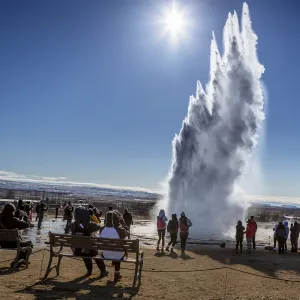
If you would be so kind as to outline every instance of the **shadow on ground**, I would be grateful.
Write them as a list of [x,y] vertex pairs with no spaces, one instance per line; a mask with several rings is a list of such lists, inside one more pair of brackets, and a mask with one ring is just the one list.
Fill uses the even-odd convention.
[[61,281],[61,278],[53,278],[39,281],[34,284],[16,292],[17,293],[33,295],[35,300],[48,299],[61,299],[70,298],[79,300],[96,299],[132,299],[139,291],[140,286],[132,287],[123,287],[121,283],[116,283],[103,278],[96,277],[88,278],[83,276],[70,281]]
[[236,254],[235,249],[230,248],[226,248],[222,249],[218,247],[214,248],[208,247],[189,247],[189,251],[190,251],[198,255],[202,255],[207,256],[214,260],[226,265],[232,268],[239,269],[239,266],[245,266],[250,268],[254,271],[249,270],[247,271],[255,273],[253,272],[257,271],[262,273],[266,276],[274,278],[279,278],[284,275],[289,275],[284,273],[291,272],[296,275],[300,275],[300,253],[292,253],[288,252],[283,255],[280,255],[276,252],[269,251],[260,249],[255,251],[251,254],[249,254],[245,251],[241,253]]

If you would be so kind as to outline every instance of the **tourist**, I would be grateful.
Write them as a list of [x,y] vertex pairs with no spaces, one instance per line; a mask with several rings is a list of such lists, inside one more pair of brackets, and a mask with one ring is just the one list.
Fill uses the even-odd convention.
[[158,216],[157,217],[157,225],[158,237],[159,237],[157,242],[157,246],[156,250],[159,251],[160,242],[162,241],[162,246],[161,250],[162,252],[164,251],[165,239],[166,223],[168,220],[166,216],[165,215],[165,211],[162,209],[161,209]]
[[68,202],[64,209],[64,217],[63,215],[64,220],[66,220],[65,234],[68,234],[70,231],[70,226],[72,222],[73,216],[74,208],[71,203],[71,201],[68,201]]
[[242,254],[243,244],[243,240],[245,228],[242,223],[243,222],[239,220],[237,223],[236,230],[236,253],[238,253],[238,247],[240,247],[240,251]]
[[179,221],[180,234],[181,246],[181,255],[184,256],[185,254],[186,243],[188,238],[189,233],[189,229],[192,225],[192,222],[186,216],[184,212],[182,212]]
[[274,241],[273,248],[274,253],[276,250],[276,245],[277,241],[276,236],[276,231],[278,224],[275,224],[274,228],[273,226],[273,233],[274,231],[273,238],[273,243]]
[[133,219],[131,213],[128,212],[128,209],[125,209],[125,211],[123,215],[123,218],[125,222],[128,232],[128,236],[130,240],[130,228],[132,224],[133,226]]
[[295,243],[296,247],[296,253],[298,250],[298,244],[300,229],[300,224],[296,221],[295,220],[294,227],[296,231],[296,239]]
[[285,252],[287,252],[287,240],[289,235],[289,231],[288,222],[286,221],[285,220],[284,225],[286,230],[285,241]]
[[[100,237],[105,238],[114,238],[125,239],[128,234],[127,230],[126,229],[122,224],[126,225],[125,224],[125,223],[121,216],[118,216],[118,211],[114,210],[110,207],[108,213],[107,211],[106,216],[105,227],[101,228],[101,232]],[[121,260],[128,254],[126,253],[119,252],[113,251],[107,251],[109,252],[103,251],[103,256],[104,258]],[[120,273],[120,266],[121,262],[119,261],[113,261],[113,264],[115,268],[114,281],[119,281],[122,277]],[[117,215],[118,217],[118,226],[116,226],[117,222],[116,221],[116,217]]]
[[173,247],[175,246],[177,242],[177,238],[179,226],[179,221],[178,223],[177,215],[176,214],[172,214],[172,218],[169,222],[167,227],[167,231],[170,233],[170,237],[171,239],[166,248],[166,251],[169,251],[169,247],[171,246],[171,253],[173,253]]
[[41,203],[38,203],[36,207],[36,221],[38,221],[40,209],[41,207]]
[[252,252],[253,238],[255,234],[257,226],[256,228],[256,226],[253,219],[249,219],[247,223],[246,232],[247,248],[247,253],[251,254]]
[[[20,220],[17,218],[15,216],[16,209],[14,205],[10,203],[6,203],[0,215],[0,229],[16,229],[21,230],[26,229],[30,227],[30,223]],[[16,242],[12,241],[1,241],[0,243],[0,247],[3,248],[16,248],[17,246]],[[19,260],[26,260],[27,256],[31,254],[27,251],[22,251],[19,256]],[[21,243],[20,244],[21,247],[33,246],[31,241],[23,241],[20,236]],[[18,267],[26,263],[20,263],[18,261],[16,267]],[[12,266],[16,262],[12,262]]]
[[290,234],[291,248],[291,252],[297,252],[296,245],[296,230],[294,226],[294,224],[291,224],[290,230]]
[[251,219],[255,226],[255,233],[252,240],[253,246],[254,251],[256,248],[256,238],[257,224],[254,219],[254,216],[251,216]]
[[119,212],[116,211],[110,206],[108,211],[106,212],[105,216],[104,225],[107,226],[107,223],[108,221],[110,225],[111,223],[114,228],[118,228],[120,224],[120,216]]
[[40,209],[39,212],[38,225],[38,229],[41,229],[42,221],[43,223],[44,214],[48,209],[48,205],[47,207],[45,203],[41,203]]
[[[91,236],[96,234],[100,229],[100,225],[95,223],[90,220],[90,211],[82,206],[80,206],[75,209],[75,221],[70,225],[71,235],[78,235]],[[85,250],[80,248],[73,249],[75,255],[82,256],[87,256],[92,257],[98,254],[98,250]],[[95,260],[97,265],[100,270],[100,277],[102,278],[108,275],[105,264],[102,260]],[[86,276],[90,276],[92,273],[93,264],[91,258],[83,258],[87,271]]]
[[286,229],[282,222],[279,222],[279,223],[276,230],[276,238],[278,242],[278,253],[280,254],[284,254],[285,243]]
[[55,209],[55,219],[59,218],[58,217],[59,206],[58,205]]

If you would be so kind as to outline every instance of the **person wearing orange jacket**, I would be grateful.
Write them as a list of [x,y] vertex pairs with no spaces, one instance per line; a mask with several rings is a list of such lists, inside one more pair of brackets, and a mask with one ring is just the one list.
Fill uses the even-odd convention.
[[255,235],[256,231],[256,225],[252,219],[249,219],[247,223],[247,227],[245,233],[246,233],[247,247],[247,251],[250,255],[252,253],[252,249],[253,239]]

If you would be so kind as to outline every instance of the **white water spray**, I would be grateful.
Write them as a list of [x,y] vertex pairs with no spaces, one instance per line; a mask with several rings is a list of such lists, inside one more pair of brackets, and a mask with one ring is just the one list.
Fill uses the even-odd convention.
[[172,165],[168,180],[168,215],[174,212],[179,213],[184,210],[193,223],[192,233],[196,234],[207,233],[221,234],[227,232],[239,219],[243,220],[244,214],[247,204],[243,195],[243,190],[239,182],[247,164],[251,164],[251,156],[256,145],[264,116],[263,107],[263,94],[260,79],[265,68],[259,63],[256,51],[257,37],[252,30],[248,6],[244,2],[242,15],[241,30],[236,12],[229,14],[223,32],[224,54],[220,55],[214,35],[211,44],[210,69],[210,80],[204,91],[199,80],[197,85],[196,95],[190,97],[187,117],[184,120],[179,135],[176,135],[173,141],[173,158]]

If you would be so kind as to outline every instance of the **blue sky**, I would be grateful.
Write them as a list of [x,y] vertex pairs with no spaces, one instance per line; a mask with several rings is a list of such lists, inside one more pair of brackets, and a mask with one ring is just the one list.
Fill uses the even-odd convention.
[[[209,52],[211,32],[213,29],[221,46],[222,29],[228,13],[236,9],[239,15],[242,8],[242,1],[234,0],[177,1],[178,5],[187,10],[191,26],[187,33],[175,46],[167,36],[161,37],[165,26],[155,23],[160,17],[164,8],[171,7],[171,1],[116,0],[104,1],[86,1],[67,0],[63,1],[0,1],[0,93],[1,97],[0,116],[0,170],[20,174],[50,177],[67,177],[70,181],[102,183],[124,186],[137,186],[156,189],[167,174],[171,160],[171,141],[180,128],[187,111],[189,96],[195,92],[196,80],[207,81],[209,72]],[[300,174],[300,135],[299,100],[298,92],[300,40],[298,36],[300,2],[275,0],[270,1],[250,0],[249,5],[254,29],[259,38],[258,51],[260,60],[266,69],[263,79],[268,91],[267,131],[261,165],[264,188],[258,192],[270,195],[299,196],[298,178]]]

